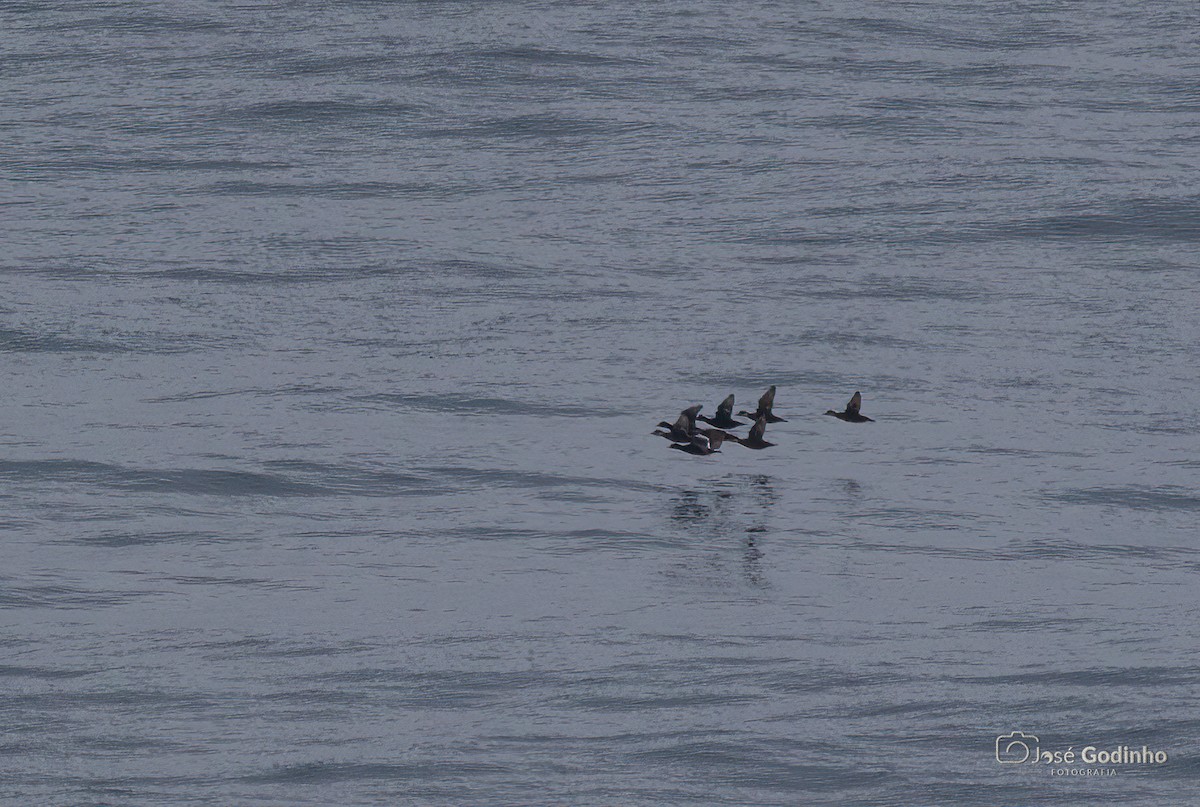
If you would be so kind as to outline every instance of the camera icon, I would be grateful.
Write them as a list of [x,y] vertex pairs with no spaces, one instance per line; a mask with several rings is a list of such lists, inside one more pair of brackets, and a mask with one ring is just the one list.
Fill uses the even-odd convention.
[[1037,748],[1038,738],[1020,731],[1014,731],[1008,734],[998,736],[996,740],[996,760],[1000,763],[1013,764],[1026,762],[1031,757],[1031,746],[1035,749]]

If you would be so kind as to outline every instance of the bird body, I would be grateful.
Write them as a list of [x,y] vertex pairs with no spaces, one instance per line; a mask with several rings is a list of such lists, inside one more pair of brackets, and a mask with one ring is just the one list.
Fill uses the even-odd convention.
[[696,405],[684,410],[673,424],[665,421],[656,424],[667,431],[655,431],[651,434],[664,437],[676,442],[689,442],[696,431],[695,423],[697,414],[703,405]]
[[715,428],[697,429],[697,434],[707,437],[713,450],[718,449],[726,439],[734,440],[735,436],[720,429]]
[[695,434],[690,443],[685,444],[673,443],[670,448],[686,452],[690,454],[702,456],[708,455],[714,453],[719,453],[718,449],[712,446],[709,437],[703,434]]
[[728,439],[732,440],[748,448],[755,449],[763,449],[777,445],[767,441],[764,438],[767,421],[765,416],[759,416],[750,430],[746,438],[740,438],[734,435],[728,435]]
[[753,413],[744,410],[739,412],[738,415],[748,417],[756,420],[761,417],[765,418],[768,423],[786,422],[786,419],[777,416],[773,414],[773,404],[776,390],[776,386],[772,385],[759,399],[757,410]]
[[735,396],[731,393],[718,405],[715,417],[711,418],[702,415],[697,417],[698,420],[708,423],[713,426],[723,429],[733,428],[744,425],[744,423],[733,419],[732,412],[734,404]]
[[844,421],[854,423],[875,422],[874,420],[861,414],[860,412],[862,401],[861,392],[856,391],[846,406],[845,411],[841,412],[837,412],[833,410],[827,410],[825,414],[832,416]]

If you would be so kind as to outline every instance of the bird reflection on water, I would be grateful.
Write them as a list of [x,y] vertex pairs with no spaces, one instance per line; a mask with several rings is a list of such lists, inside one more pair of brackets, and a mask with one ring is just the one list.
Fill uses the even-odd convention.
[[769,515],[779,499],[771,476],[759,475],[732,475],[713,480],[703,489],[690,488],[682,490],[671,499],[670,519],[678,526],[685,527],[690,537],[706,537],[725,545],[729,537],[740,535],[742,570],[748,582],[755,586],[765,585],[763,562],[765,555],[762,545],[769,533]]
[[755,537],[757,532],[765,532],[765,529],[751,528],[747,530],[746,544],[742,559],[743,571],[747,579],[752,585],[759,586],[764,585],[763,571],[761,562],[764,554],[758,545]]
[[769,476],[759,474],[749,477],[748,481],[751,491],[755,493],[766,506],[773,506],[779,498],[774,488],[772,480]]
[[702,522],[712,517],[712,508],[702,500],[703,493],[693,490],[685,490],[673,499],[673,508],[671,518],[678,522],[686,523]]

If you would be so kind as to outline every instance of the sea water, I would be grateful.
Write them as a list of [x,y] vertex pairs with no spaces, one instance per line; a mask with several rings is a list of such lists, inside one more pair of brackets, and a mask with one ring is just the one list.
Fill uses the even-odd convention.
[[[11,805],[1194,805],[1196,797],[1200,436],[1196,270],[1200,227],[1194,5],[1186,3],[681,2],[167,2],[7,3],[0,7],[0,482],[0,800]],[[769,385],[778,385],[769,449],[690,457],[649,432],[693,403],[710,413],[729,392],[748,410]],[[1148,747],[1164,765],[1003,762],[997,739],[1019,730],[1039,754]],[[859,390],[871,424],[825,418]]]

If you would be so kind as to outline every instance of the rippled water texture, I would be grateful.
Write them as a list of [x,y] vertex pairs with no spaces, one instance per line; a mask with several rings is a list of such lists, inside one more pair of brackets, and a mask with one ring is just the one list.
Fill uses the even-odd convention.
[[[0,5],[0,375],[0,542],[0,800],[9,805],[1195,805],[1200,419],[1197,413],[1197,65],[1193,3],[885,3],[181,2]],[[776,383],[775,449],[689,457],[649,431],[693,402],[710,412],[731,391],[743,408]],[[1114,766],[1115,776],[1054,775],[1052,766],[998,764],[995,738],[1015,730],[1039,736],[1042,749],[1144,747],[1169,753],[1164,766]],[[822,417],[858,390],[873,425]]]

